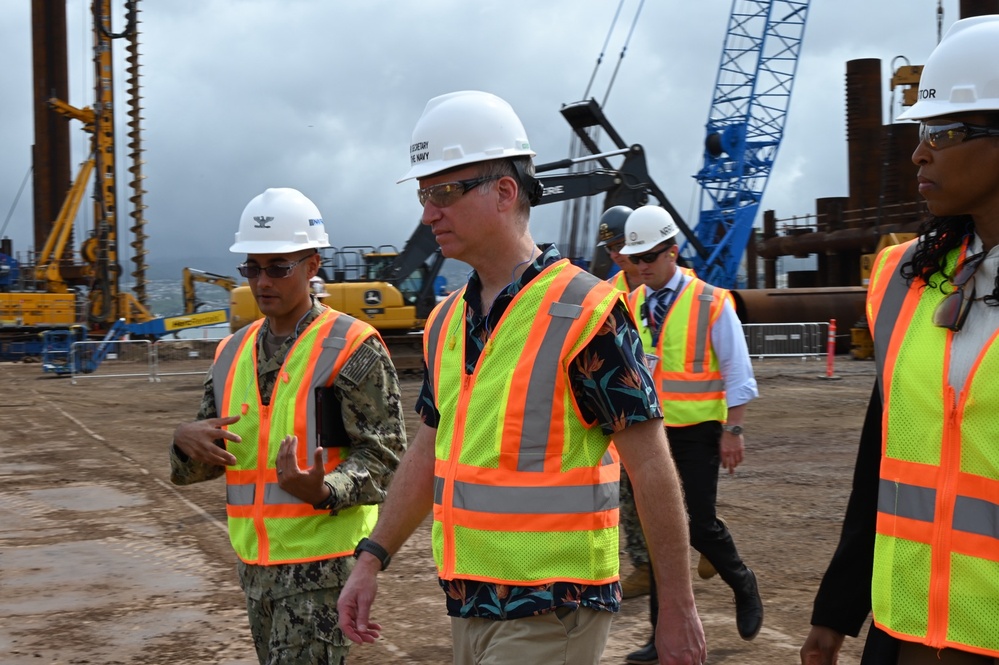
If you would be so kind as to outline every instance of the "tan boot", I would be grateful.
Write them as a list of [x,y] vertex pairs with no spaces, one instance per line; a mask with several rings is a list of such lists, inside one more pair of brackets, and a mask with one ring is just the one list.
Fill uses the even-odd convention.
[[650,576],[649,563],[637,565],[632,573],[621,581],[623,599],[628,599],[650,594]]
[[[700,553],[697,568],[698,576],[703,579],[709,579],[717,575],[717,571],[708,559],[702,554]],[[722,518],[718,517],[718,521],[727,528],[727,524]]]
[[697,566],[697,571],[700,578],[705,579],[709,579],[717,575],[717,571],[708,559],[702,554],[700,554]]

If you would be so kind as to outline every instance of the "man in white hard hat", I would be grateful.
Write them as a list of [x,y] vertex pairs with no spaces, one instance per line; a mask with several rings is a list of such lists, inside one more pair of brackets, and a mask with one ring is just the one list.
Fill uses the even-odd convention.
[[661,581],[662,611],[658,643],[668,663],[704,663],[706,649],[688,575],[689,553],[682,498],[661,424],[661,415],[650,378],[639,355],[640,344],[621,292],[560,258],[554,245],[537,246],[528,232],[530,207],[540,196],[526,133],[514,110],[504,100],[485,92],[463,91],[431,99],[415,128],[409,150],[411,167],[402,180],[418,179],[424,224],[430,225],[444,255],[469,263],[474,269],[467,285],[440,303],[427,321],[424,338],[426,373],[417,409],[424,420],[396,476],[383,513],[341,596],[339,608],[345,635],[358,642],[373,642],[381,630],[369,616],[384,558],[397,551],[432,509],[432,548],[452,625],[455,664],[599,663],[620,597],[618,574],[618,464],[609,445],[612,434],[619,456],[628,467]]
[[247,257],[239,267],[264,317],[224,339],[208,374],[197,420],[177,426],[170,451],[172,483],[183,485],[225,476],[229,537],[239,560],[237,566],[257,655],[262,664],[290,663],[336,665],[344,664],[350,643],[340,631],[334,605],[353,565],[355,546],[370,532],[406,443],[397,374],[378,333],[369,325],[327,307],[314,297],[310,282],[320,269],[319,249],[330,246],[323,219],[315,204],[295,189],[273,187],[253,199],[244,209],[231,251]]
[[[744,458],[743,425],[748,402],[759,395],[741,325],[728,292],[699,280],[691,271],[678,268],[677,224],[662,206],[648,205],[635,209],[625,223],[625,245],[621,250],[637,267],[644,286],[632,292],[631,300],[662,406],[670,448],[681,479],[689,520],[691,545],[706,558],[735,594],[737,631],[744,641],[754,639],[762,627],[763,609],[754,572],[743,563],[726,524],[717,518],[715,509],[719,468],[724,466],[731,474]],[[656,645],[652,639],[645,647],[629,655],[626,663],[657,663]],[[651,617],[655,629],[657,600],[654,585],[651,596]]]
[[884,248],[874,261],[867,298],[867,319],[872,333],[877,376],[861,435],[850,495],[839,542],[815,597],[810,631],[799,653],[803,665],[834,665],[847,634],[855,638],[871,616],[861,664],[995,665],[999,660],[999,393],[996,389],[999,360],[999,15],[984,15],[955,21],[930,55],[920,75],[917,101],[897,118],[920,120],[919,139],[912,154],[919,190],[929,212],[914,240]]

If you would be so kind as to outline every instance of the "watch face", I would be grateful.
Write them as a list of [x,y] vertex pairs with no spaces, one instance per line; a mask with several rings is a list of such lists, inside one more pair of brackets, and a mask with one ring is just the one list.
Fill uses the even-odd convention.
[[736,435],[742,434],[743,430],[743,427],[739,425],[733,425],[731,426],[725,426],[724,429],[729,432]]

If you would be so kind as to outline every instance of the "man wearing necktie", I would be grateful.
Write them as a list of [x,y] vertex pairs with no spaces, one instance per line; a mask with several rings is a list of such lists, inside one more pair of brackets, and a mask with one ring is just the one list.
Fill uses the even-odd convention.
[[[753,640],[762,627],[763,609],[754,572],[742,562],[728,528],[715,514],[719,467],[727,468],[730,474],[744,459],[743,423],[748,402],[759,395],[741,326],[728,291],[706,284],[686,268],[678,267],[677,227],[669,213],[660,206],[649,205],[638,208],[626,219],[624,255],[637,266],[644,285],[630,295],[648,362],[661,401],[669,443],[682,483],[688,512],[691,544],[709,561],[735,593],[737,629],[743,640]],[[627,663],[658,662],[654,643],[650,641],[645,647],[627,656]],[[654,628],[658,600],[653,581],[650,613]]]

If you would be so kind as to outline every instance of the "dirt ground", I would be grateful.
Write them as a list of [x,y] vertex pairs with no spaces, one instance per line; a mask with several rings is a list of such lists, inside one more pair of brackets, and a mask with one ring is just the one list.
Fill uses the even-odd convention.
[[[0,373],[0,587],[0,661],[8,665],[71,663],[249,664],[255,661],[226,532],[223,481],[182,488],[170,486],[167,450],[174,425],[195,415],[201,393],[199,374],[164,375],[157,383],[141,377],[101,376],[71,380],[42,373],[37,364],[1,364]],[[873,364],[837,357],[834,380],[825,380],[825,361],[790,359],[754,360],[762,397],[750,406],[747,421],[747,459],[733,476],[721,477],[718,510],[730,526],[743,557],[757,572],[766,611],[764,629],[753,643],[741,642],[735,630],[732,594],[718,578],[704,582],[692,572],[696,597],[708,640],[710,663],[745,664],[797,663],[799,647],[807,632],[813,594],[838,538],[862,418],[873,382]],[[382,576],[374,614],[386,629],[380,642],[352,650],[351,663],[450,663],[450,631],[429,548],[429,523],[424,523]],[[648,631],[647,599],[626,600],[616,620],[602,663],[621,663],[626,653],[644,644]],[[860,640],[848,640],[840,663],[859,662]],[[418,379],[404,378],[407,405],[415,401]]]

